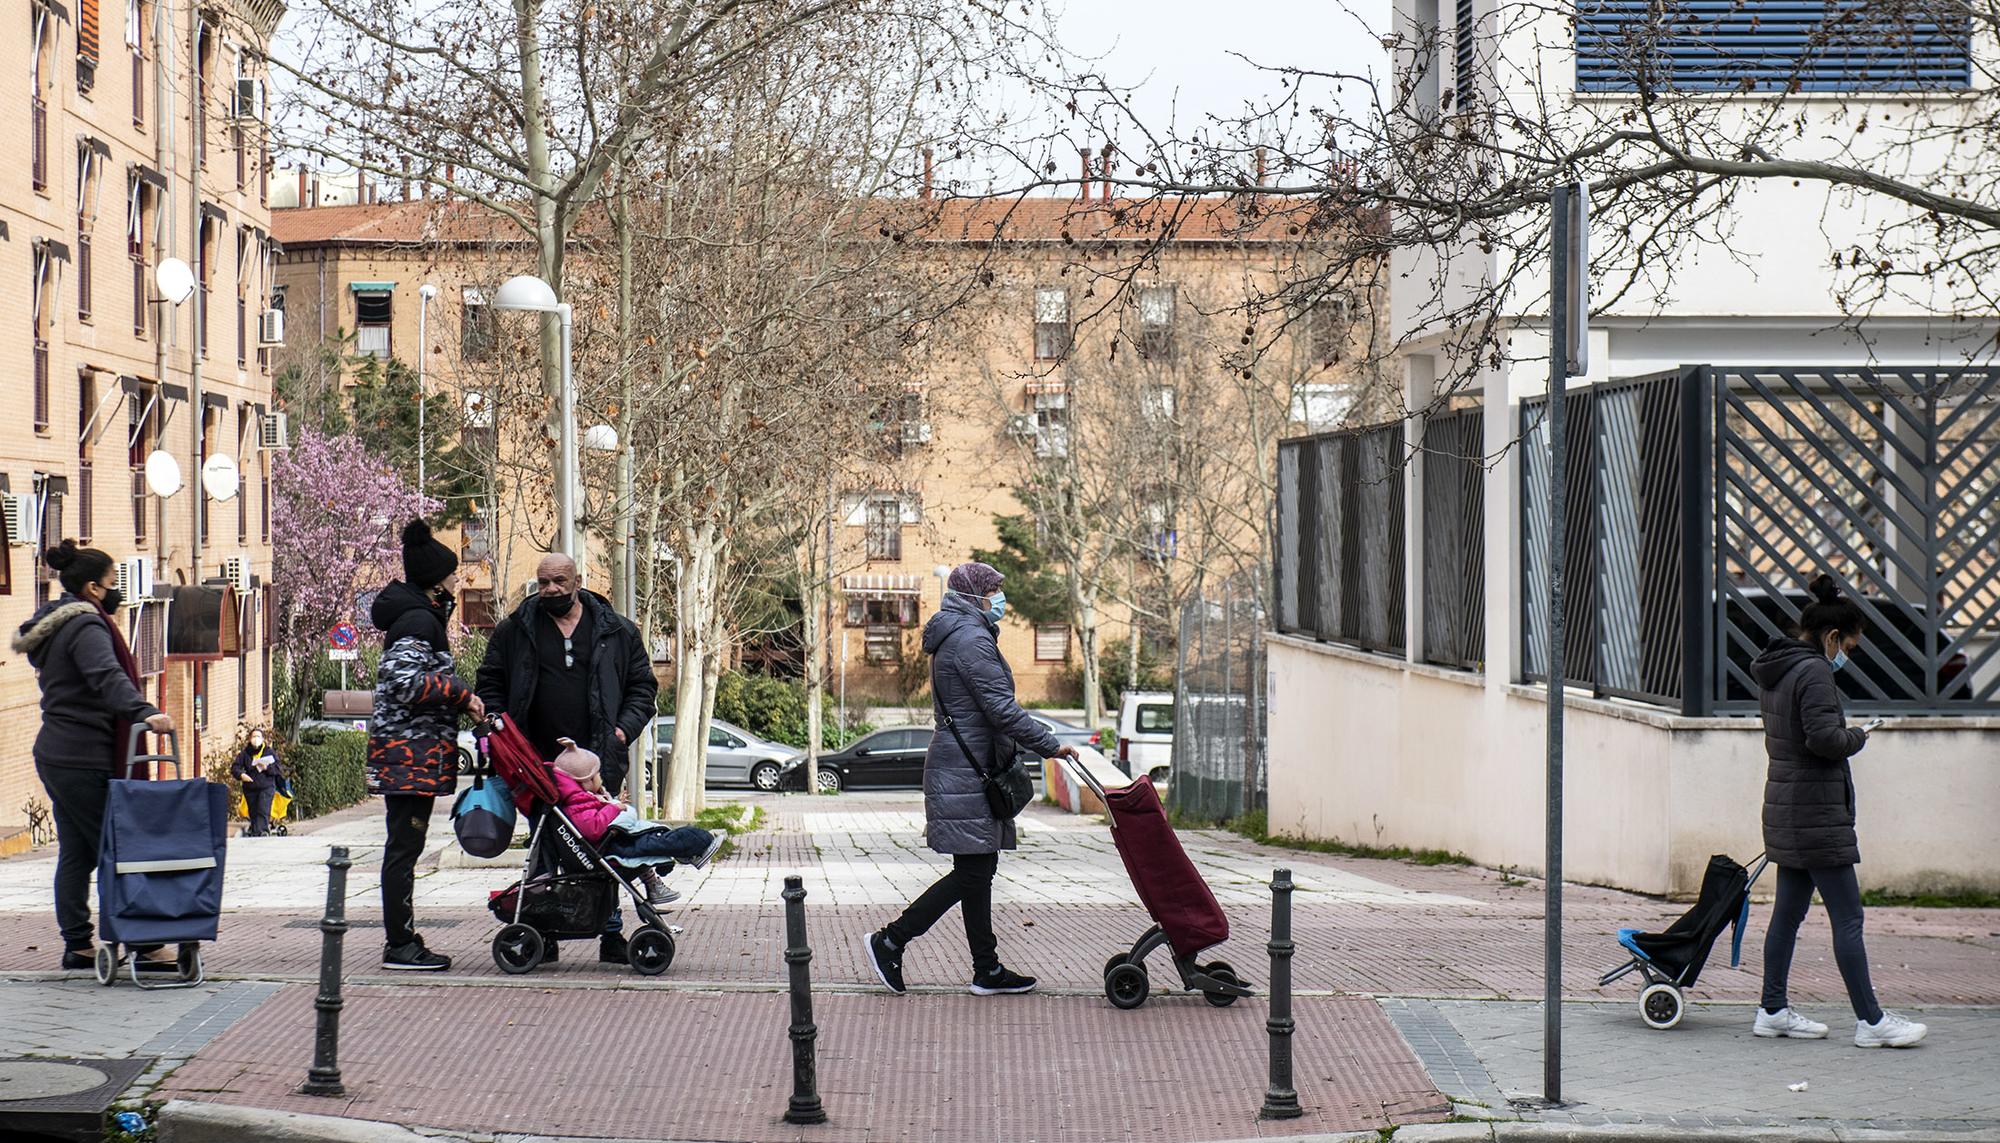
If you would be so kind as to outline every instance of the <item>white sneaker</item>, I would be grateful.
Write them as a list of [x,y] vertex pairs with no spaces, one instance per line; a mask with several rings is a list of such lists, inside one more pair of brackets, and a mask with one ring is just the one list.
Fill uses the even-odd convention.
[[1789,1038],[1818,1039],[1826,1037],[1829,1029],[1827,1025],[1810,1020],[1789,1007],[1785,1008],[1774,1014],[1767,1013],[1760,1007],[1757,1012],[1753,1033],[1757,1038]]
[[1857,1047],[1866,1048],[1892,1047],[1897,1048],[1913,1046],[1923,1040],[1927,1033],[1927,1026],[1907,1019],[1891,1011],[1884,1010],[1880,1019],[1872,1024],[1862,1021],[1857,1021],[1855,1041]]
[[711,841],[705,851],[696,858],[687,863],[693,868],[699,869],[707,866],[730,837],[728,830],[715,830],[712,835]]

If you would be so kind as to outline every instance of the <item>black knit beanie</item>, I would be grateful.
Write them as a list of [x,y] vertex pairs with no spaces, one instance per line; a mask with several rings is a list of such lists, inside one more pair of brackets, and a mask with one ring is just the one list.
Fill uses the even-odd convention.
[[459,561],[458,556],[449,547],[433,538],[431,530],[421,519],[412,519],[401,532],[404,581],[420,589],[432,589],[456,571]]

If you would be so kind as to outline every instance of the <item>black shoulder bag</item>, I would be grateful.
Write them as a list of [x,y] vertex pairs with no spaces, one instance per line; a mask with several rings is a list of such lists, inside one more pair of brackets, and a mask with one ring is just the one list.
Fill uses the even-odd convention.
[[[996,758],[988,768],[983,768],[963,737],[950,714],[944,710],[941,695],[938,700],[941,720],[974,770],[981,777],[984,794],[993,817],[999,821],[1009,821],[1022,813],[1035,797],[1033,780],[1017,756],[1002,765]],[[933,654],[932,684],[933,694],[939,695],[936,676],[937,656]]]

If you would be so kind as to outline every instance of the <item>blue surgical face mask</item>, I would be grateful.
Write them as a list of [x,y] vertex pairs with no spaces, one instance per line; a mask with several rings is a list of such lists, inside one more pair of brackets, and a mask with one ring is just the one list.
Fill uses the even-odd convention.
[[1002,618],[1006,611],[1006,597],[1004,592],[996,592],[991,596],[989,605],[984,614],[992,622],[997,624]]
[[1835,671],[1840,671],[1849,661],[1845,649],[1838,650],[1831,662],[1831,668]]

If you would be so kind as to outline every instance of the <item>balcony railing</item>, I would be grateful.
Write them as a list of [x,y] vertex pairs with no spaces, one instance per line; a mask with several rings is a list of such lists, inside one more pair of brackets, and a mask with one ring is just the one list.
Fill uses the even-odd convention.
[[80,231],[78,236],[76,269],[78,282],[78,316],[81,321],[88,321],[92,318],[94,305],[92,239],[90,233]]
[[49,388],[50,356],[50,347],[47,339],[37,336],[33,342],[33,427],[36,432],[46,432],[50,426],[50,392]]
[[143,258],[133,258],[132,262],[133,328],[135,336],[143,338],[149,333],[148,268]]
[[31,97],[31,187],[38,192],[47,190],[48,181],[47,104],[39,94]]
[[144,469],[142,465],[133,465],[130,471],[130,495],[132,507],[133,531],[135,544],[142,546],[147,543],[149,534],[147,517],[148,495]]
[[94,507],[93,464],[87,460],[79,462],[77,494],[78,510],[78,541],[89,542],[94,536]]

